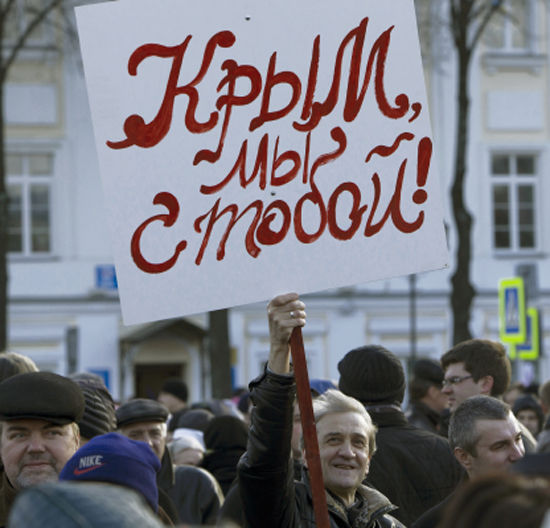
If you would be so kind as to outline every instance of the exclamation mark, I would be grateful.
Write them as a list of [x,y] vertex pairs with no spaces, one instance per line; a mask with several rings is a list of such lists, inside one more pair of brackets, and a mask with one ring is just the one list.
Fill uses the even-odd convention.
[[[426,182],[432,154],[432,142],[429,137],[425,137],[420,140],[418,147],[417,186],[423,188]],[[413,193],[413,200],[417,205],[426,202],[428,195],[424,189],[420,188]]]

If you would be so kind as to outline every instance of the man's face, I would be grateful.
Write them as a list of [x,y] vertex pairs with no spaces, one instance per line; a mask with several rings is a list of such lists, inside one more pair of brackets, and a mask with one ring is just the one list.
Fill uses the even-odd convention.
[[507,420],[476,420],[476,431],[479,437],[476,444],[475,455],[463,452],[465,460],[461,460],[470,477],[480,476],[495,471],[506,471],[510,465],[523,457],[525,453],[519,425],[513,414],[509,413]]
[[138,422],[127,425],[120,429],[121,434],[133,440],[141,441],[148,444],[160,460],[164,454],[166,442],[167,427],[165,423],[152,421],[148,421],[144,422]]
[[321,418],[317,424],[317,432],[323,476],[325,487],[341,498],[345,504],[350,505],[354,502],[356,490],[368,472],[370,459],[367,431],[367,424],[362,416],[354,412],[344,412],[340,413],[330,413]]
[[539,419],[536,412],[532,409],[525,409],[517,412],[517,417],[518,421],[522,423],[535,437],[539,434]]
[[464,362],[454,363],[448,366],[445,372],[444,381],[442,392],[448,397],[448,404],[452,413],[464,401],[469,397],[482,394],[490,394],[490,386],[488,390],[487,377],[482,378],[475,383],[470,373],[464,368]]
[[14,488],[21,489],[40,483],[50,481],[56,481],[62,468],[78,448],[79,441],[75,431],[71,425],[56,425],[44,420],[22,419],[3,422],[1,438],[0,454],[8,479]]

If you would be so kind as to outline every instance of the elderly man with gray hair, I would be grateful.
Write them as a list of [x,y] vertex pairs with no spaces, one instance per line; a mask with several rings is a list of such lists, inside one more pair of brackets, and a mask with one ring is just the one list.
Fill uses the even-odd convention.
[[[510,406],[497,398],[484,395],[477,395],[464,400],[457,408],[451,418],[449,432],[449,444],[455,456],[466,472],[470,480],[491,473],[507,471],[511,465],[521,459],[525,453],[522,437],[522,433],[519,423],[511,411]],[[445,506],[449,503],[454,493],[446,499],[424,514],[413,524],[411,528],[428,528],[437,526],[442,517]]]
[[[251,397],[253,404],[247,449],[239,464],[238,471],[240,491],[247,526],[261,526],[265,528],[314,528],[316,524],[311,498],[311,491],[307,467],[300,482],[295,481],[291,453],[291,441],[295,384],[290,367],[289,339],[294,328],[305,325],[305,306],[295,293],[275,297],[268,306],[271,346],[266,372],[251,383]],[[375,439],[376,429],[363,405],[358,401],[337,391],[330,390],[314,401],[314,411],[323,481],[326,493],[330,526],[361,528],[394,528],[404,526],[387,513],[396,509],[384,495],[361,484],[368,471],[371,458],[376,448]]]

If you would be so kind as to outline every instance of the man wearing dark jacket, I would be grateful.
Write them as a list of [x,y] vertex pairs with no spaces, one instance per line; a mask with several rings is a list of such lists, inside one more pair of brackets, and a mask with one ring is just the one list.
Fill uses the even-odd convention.
[[[240,490],[247,526],[267,528],[316,527],[307,470],[301,482],[294,482],[291,452],[292,418],[295,386],[289,360],[289,341],[292,330],[305,324],[305,307],[296,294],[285,294],[272,299],[268,307],[270,334],[270,354],[266,372],[251,384],[251,397],[254,405],[248,439],[247,451],[239,463],[238,472]],[[328,391],[314,402],[314,411],[322,470],[331,527],[375,528],[403,526],[387,513],[396,509],[382,494],[361,484],[364,477],[368,472],[370,460],[375,450],[375,427],[361,404],[337,391]]]
[[452,492],[461,479],[462,470],[452,453],[445,438],[409,424],[401,408],[405,387],[405,375],[400,359],[383,347],[372,345],[358,348],[348,352],[338,365],[340,374],[339,387],[342,392],[357,399],[363,403],[378,428],[377,441],[379,448],[371,463],[366,483],[380,491],[400,508],[393,514],[407,526],[425,511],[437,504]]
[[[450,419],[449,438],[450,445],[457,459],[466,471],[465,480],[476,478],[493,473],[507,471],[524,456],[525,451],[521,434],[520,425],[507,404],[495,398],[484,395],[477,395],[464,400],[456,409]],[[423,514],[411,527],[416,528],[434,528],[438,526],[444,514],[445,509],[455,494],[454,492],[440,503]]]
[[151,448],[160,460],[161,468],[157,475],[157,480],[159,491],[159,503],[171,518],[174,523],[180,522],[193,525],[214,524],[223,498],[219,485],[212,475],[205,470],[190,466],[173,466],[169,451],[166,446],[167,427],[166,423],[169,413],[165,406],[154,400],[137,398],[122,405],[116,410],[117,424],[119,432],[130,439],[142,441],[149,444]]

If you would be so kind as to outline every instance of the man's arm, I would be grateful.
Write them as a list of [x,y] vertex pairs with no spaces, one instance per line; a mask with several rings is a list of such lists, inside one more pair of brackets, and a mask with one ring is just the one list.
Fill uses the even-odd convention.
[[275,298],[268,304],[268,314],[270,334],[270,351],[267,371],[250,384],[253,407],[248,439],[247,451],[241,460],[238,469],[241,498],[248,526],[257,526],[279,528],[286,528],[295,525],[295,509],[293,471],[290,446],[292,427],[293,404],[295,396],[295,386],[293,377],[290,372],[290,356],[289,339],[294,328],[304,326],[306,317],[305,307],[296,294],[286,294]]
[[289,293],[274,298],[268,305],[268,315],[270,335],[270,351],[268,364],[268,368],[273,372],[277,374],[286,374],[290,372],[290,348],[289,344],[291,333],[295,327],[304,327],[306,320],[305,306],[303,302],[299,300],[298,295],[294,293]]

